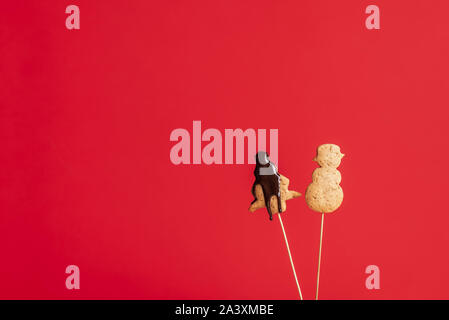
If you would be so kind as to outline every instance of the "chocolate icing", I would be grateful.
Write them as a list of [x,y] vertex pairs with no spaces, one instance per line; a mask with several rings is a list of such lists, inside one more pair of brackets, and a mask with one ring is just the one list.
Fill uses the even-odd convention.
[[[280,197],[280,176],[275,165],[270,161],[268,153],[261,151],[256,156],[256,166],[254,171],[255,181],[252,187],[252,193],[255,198],[255,188],[257,184],[261,185],[263,191],[265,203],[268,212],[271,220],[274,218],[271,211],[270,200],[273,195],[277,197],[278,207],[278,212],[281,213],[282,211]],[[261,173],[261,168],[268,168],[262,171]],[[253,203],[257,200],[256,197],[252,203]]]

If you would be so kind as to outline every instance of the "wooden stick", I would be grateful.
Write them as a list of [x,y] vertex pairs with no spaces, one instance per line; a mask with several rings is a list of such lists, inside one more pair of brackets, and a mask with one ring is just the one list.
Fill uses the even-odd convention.
[[319,255],[318,266],[317,275],[316,294],[316,300],[318,300],[319,285],[320,273],[321,258],[322,246],[323,233],[324,217],[324,213],[322,213],[321,222],[320,240],[319,251]]
[[298,290],[300,298],[300,300],[304,300],[303,299],[300,287],[296,273],[290,250],[284,227],[283,224],[280,212],[279,215],[278,213],[279,219],[283,233],[290,260],[291,265],[296,283]]

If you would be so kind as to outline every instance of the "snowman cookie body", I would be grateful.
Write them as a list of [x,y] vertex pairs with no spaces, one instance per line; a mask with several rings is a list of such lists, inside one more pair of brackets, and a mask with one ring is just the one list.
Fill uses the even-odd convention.
[[329,213],[335,211],[341,204],[343,200],[343,191],[339,184],[341,181],[341,174],[337,169],[341,162],[342,157],[344,156],[340,151],[340,147],[333,144],[323,144],[317,148],[317,155],[314,160],[320,165],[320,168],[315,169],[312,175],[312,182],[308,187],[305,194],[305,201],[312,210],[322,213]]

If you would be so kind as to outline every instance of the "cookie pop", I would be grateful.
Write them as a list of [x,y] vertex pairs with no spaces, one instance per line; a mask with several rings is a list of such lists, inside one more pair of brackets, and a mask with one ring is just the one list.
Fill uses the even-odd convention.
[[340,147],[334,144],[322,144],[317,149],[317,155],[313,160],[317,162],[320,166],[320,168],[315,169],[312,175],[312,182],[308,187],[306,191],[305,198],[307,205],[314,211],[321,213],[321,223],[320,238],[319,255],[317,275],[316,296],[316,300],[318,300],[319,283],[321,259],[323,233],[324,217],[324,213],[330,213],[339,208],[343,200],[343,191],[339,184],[341,181],[341,174],[337,169],[344,155],[340,151]]
[[256,167],[254,171],[255,181],[252,188],[252,193],[254,198],[248,211],[252,212],[262,208],[267,208],[270,220],[273,220],[273,214],[277,214],[279,218],[291,264],[301,301],[303,299],[300,287],[293,262],[287,238],[280,213],[284,212],[286,209],[286,201],[301,196],[301,194],[295,191],[288,191],[289,179],[284,176],[279,174],[276,167],[269,159],[269,155],[265,152],[258,152],[256,159]]

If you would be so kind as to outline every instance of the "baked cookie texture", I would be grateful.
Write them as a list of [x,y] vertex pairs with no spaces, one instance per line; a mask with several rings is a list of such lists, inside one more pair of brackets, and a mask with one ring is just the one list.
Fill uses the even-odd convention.
[[[301,193],[294,191],[288,189],[289,183],[290,183],[289,179],[282,175],[280,175],[280,197],[282,213],[286,211],[286,201],[301,196]],[[249,209],[250,212],[253,212],[257,210],[265,207],[265,201],[263,191],[261,185],[257,184],[254,190],[256,200],[252,203]],[[272,196],[270,200],[270,206],[272,214],[276,214],[279,213],[278,206],[278,200],[276,196]]]
[[317,155],[313,160],[317,162],[320,166],[320,168],[315,169],[312,175],[312,182],[308,187],[305,194],[305,199],[308,206],[314,211],[322,213],[329,213],[335,211],[341,204],[343,200],[343,191],[339,184],[341,181],[341,174],[337,169],[344,155],[340,151],[340,146],[333,144],[322,144],[317,149]]

